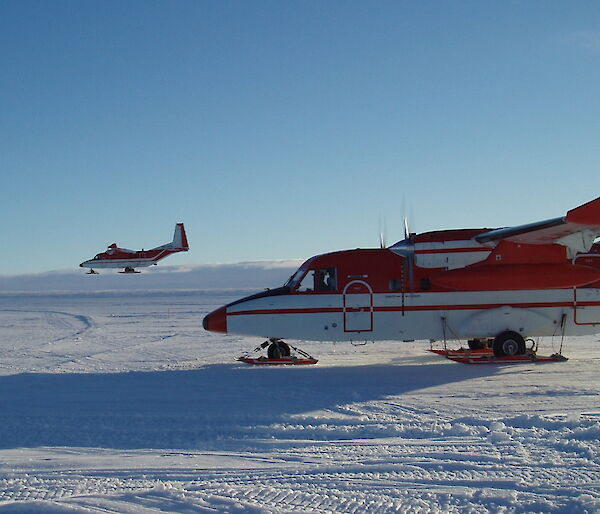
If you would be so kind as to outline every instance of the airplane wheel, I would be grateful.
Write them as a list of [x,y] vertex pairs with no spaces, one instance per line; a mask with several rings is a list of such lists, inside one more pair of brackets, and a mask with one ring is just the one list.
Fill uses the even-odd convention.
[[526,346],[524,338],[519,333],[512,331],[506,331],[499,334],[494,340],[493,347],[494,355],[498,357],[519,355],[526,353]]
[[291,355],[291,351],[289,346],[283,341],[273,341],[269,347],[267,352],[268,354],[268,358],[272,359],[276,359],[284,357],[287,357]]

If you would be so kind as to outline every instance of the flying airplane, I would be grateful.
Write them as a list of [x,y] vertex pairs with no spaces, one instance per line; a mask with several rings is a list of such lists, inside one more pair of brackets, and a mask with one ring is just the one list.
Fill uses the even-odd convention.
[[91,268],[89,274],[96,274],[95,268],[122,268],[125,270],[120,273],[140,273],[134,268],[156,265],[159,261],[172,254],[183,251],[188,251],[189,247],[183,223],[178,223],[175,227],[173,241],[164,245],[148,250],[133,251],[128,249],[120,248],[114,243],[109,246],[106,252],[99,253],[92,259],[83,262],[78,266],[82,267]]
[[600,234],[600,197],[567,212],[564,216],[514,227],[446,230],[418,234],[407,232],[404,239],[388,247],[339,251],[315,256],[305,261],[284,286],[239,299],[208,314],[203,321],[204,329],[214,332],[266,337],[270,341],[269,356],[289,355],[289,347],[282,340],[286,338],[319,341],[433,340],[468,339],[470,348],[492,348],[496,357],[516,356],[527,353],[526,337],[584,335],[600,332],[600,244],[594,241]]

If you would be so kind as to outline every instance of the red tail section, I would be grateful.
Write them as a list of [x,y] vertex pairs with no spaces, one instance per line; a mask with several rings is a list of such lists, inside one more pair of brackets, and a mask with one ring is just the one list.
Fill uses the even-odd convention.
[[185,230],[183,223],[178,223],[176,226],[173,241],[173,245],[177,248],[185,250],[189,250],[189,246]]

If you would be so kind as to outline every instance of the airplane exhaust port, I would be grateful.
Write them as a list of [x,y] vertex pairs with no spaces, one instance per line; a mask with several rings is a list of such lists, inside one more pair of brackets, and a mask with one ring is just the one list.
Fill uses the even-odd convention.
[[208,331],[223,333],[227,333],[226,307],[222,307],[205,316],[203,320],[203,328]]

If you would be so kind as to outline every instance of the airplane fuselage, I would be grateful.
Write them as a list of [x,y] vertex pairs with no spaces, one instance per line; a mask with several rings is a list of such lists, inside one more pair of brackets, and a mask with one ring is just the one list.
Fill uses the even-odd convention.
[[175,252],[162,249],[164,250],[152,250],[136,252],[117,251],[113,252],[108,251],[98,254],[92,259],[83,262],[79,266],[90,268],[106,268],[145,267],[157,264],[158,261]]
[[502,241],[498,243],[479,243],[473,237],[487,229],[435,232],[414,236],[387,249],[361,249],[336,252],[313,257],[305,262],[285,286],[238,300],[207,315],[203,324],[207,330],[280,339],[286,338],[325,341],[480,339],[493,338],[504,332],[513,331],[525,336],[580,335],[600,332],[600,247],[596,245],[588,252],[570,257],[565,247],[556,244],[532,245]]

